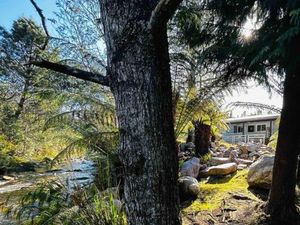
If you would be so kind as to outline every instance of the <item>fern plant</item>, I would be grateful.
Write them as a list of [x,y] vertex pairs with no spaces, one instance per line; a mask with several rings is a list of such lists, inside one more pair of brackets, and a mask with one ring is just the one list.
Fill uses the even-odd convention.
[[46,121],[44,128],[45,130],[52,129],[61,129],[65,128],[70,129],[76,134],[72,137],[64,136],[63,138],[67,141],[68,145],[63,149],[60,152],[53,160],[53,162],[57,162],[63,159],[70,157],[71,155],[81,153],[87,151],[91,153],[95,152],[99,155],[107,155],[114,151],[117,147],[118,141],[118,131],[114,108],[114,105],[100,99],[100,100],[94,97],[88,97],[88,104],[80,107],[76,106],[76,109],[63,112],[54,116]]
[[43,183],[39,183],[35,189],[25,194],[19,203],[19,206],[8,212],[8,214],[15,215],[20,225],[80,225],[84,224],[89,225],[126,225],[126,217],[122,208],[122,204],[120,200],[118,200],[116,190],[110,189],[105,192],[101,192],[94,186],[89,187],[86,189],[78,189],[71,193],[69,191],[66,185],[53,180]]
[[218,100],[218,96],[215,96],[213,93],[202,96],[201,94],[197,94],[196,88],[190,88],[185,95],[180,98],[177,102],[176,108],[175,127],[175,134],[176,138],[181,136],[186,135],[188,130],[193,128],[193,121],[200,119],[206,124],[212,127],[212,131],[214,135],[220,135],[224,131],[228,129],[228,127],[226,123],[227,113],[222,111],[220,107],[216,102]]

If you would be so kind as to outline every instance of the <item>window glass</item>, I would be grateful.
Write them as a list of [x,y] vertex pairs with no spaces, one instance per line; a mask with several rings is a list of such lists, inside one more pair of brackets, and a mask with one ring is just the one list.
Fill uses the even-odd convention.
[[239,126],[238,128],[238,132],[241,133],[243,132],[243,127]]
[[257,131],[261,131],[262,129],[262,125],[257,125]]
[[248,132],[254,132],[254,125],[250,125],[249,127],[248,125]]
[[266,131],[266,125],[265,124],[263,125],[257,125],[257,131]]

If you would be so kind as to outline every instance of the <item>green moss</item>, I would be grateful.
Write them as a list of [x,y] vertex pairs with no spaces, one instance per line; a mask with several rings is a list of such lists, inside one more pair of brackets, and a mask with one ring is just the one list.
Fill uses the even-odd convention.
[[210,153],[208,153],[200,157],[201,161],[201,163],[205,164],[209,162],[211,160],[212,156]]
[[248,170],[242,170],[244,171],[239,171],[234,175],[230,177],[226,177],[222,178],[209,182],[205,180],[199,183],[201,192],[200,190],[199,198],[195,201],[188,207],[184,209],[184,212],[190,212],[207,210],[211,211],[217,209],[221,206],[223,199],[229,196],[229,192],[237,192],[241,194],[246,195],[252,198],[256,199],[255,195],[252,194],[248,189],[247,176]]

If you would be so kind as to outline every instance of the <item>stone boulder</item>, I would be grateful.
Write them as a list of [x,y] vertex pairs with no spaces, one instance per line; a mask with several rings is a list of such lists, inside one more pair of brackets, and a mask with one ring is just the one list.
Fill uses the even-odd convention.
[[[230,154],[232,156],[235,158],[238,158],[240,154],[239,150],[232,150]],[[230,157],[230,156],[229,155],[229,157]]]
[[190,152],[194,151],[195,147],[194,143],[192,142],[187,142],[184,147],[184,151],[186,151]]
[[242,164],[251,165],[253,164],[253,161],[252,160],[240,159],[236,159],[236,161],[238,164]]
[[270,155],[263,155],[254,163],[249,167],[249,170],[247,180],[250,187],[256,187],[260,188],[269,189],[271,185],[272,177],[272,173],[274,162],[274,157],[276,156]]
[[235,163],[227,163],[225,164],[224,164],[216,166],[211,166],[213,167],[208,168],[208,175],[211,176],[227,175],[233,173],[237,171],[237,164]]
[[245,164],[239,164],[237,168],[238,170],[242,170],[247,168],[249,166]]
[[8,176],[4,175],[3,177],[2,175],[2,179],[6,181],[10,181],[15,180],[15,177]]
[[259,147],[260,149],[261,144],[250,143],[246,143],[248,144],[246,145],[248,150],[248,152],[253,152],[258,151]]
[[249,155],[247,154],[242,154],[241,153],[240,158],[244,159],[248,159],[249,157]]
[[198,179],[205,178],[209,177],[208,171],[210,167],[208,167],[204,169],[199,171]]
[[244,144],[239,144],[238,147],[242,155],[246,155],[247,154],[248,156],[248,149],[246,145]]
[[199,184],[197,180],[197,179],[194,178],[189,176],[183,176],[178,179],[179,187],[179,191],[181,200],[184,200],[197,197],[197,196],[200,192]]
[[183,164],[180,170],[181,176],[187,176],[194,177],[194,178],[198,177],[200,166],[200,159],[195,157],[193,157],[193,158],[183,163]]
[[223,164],[232,162],[230,158],[218,157],[212,157],[210,161],[211,165],[214,166],[220,165]]
[[226,150],[225,152],[224,150],[223,156],[224,158],[228,158],[230,156],[231,152],[230,150]]
[[249,158],[256,160],[257,159],[261,156],[260,153],[256,152],[252,152],[249,154]]

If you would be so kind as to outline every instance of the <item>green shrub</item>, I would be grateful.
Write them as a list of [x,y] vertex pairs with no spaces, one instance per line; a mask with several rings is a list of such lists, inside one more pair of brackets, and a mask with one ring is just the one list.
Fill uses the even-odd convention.
[[0,170],[9,167],[14,166],[17,162],[16,158],[15,157],[15,145],[9,141],[3,136],[0,135]]
[[71,193],[69,189],[62,183],[55,181],[51,181],[44,183],[40,183],[34,190],[27,193],[23,196],[19,203],[19,206],[8,211],[8,213],[14,216],[18,220],[20,225],[84,225],[126,225],[126,217],[122,209],[121,201],[117,199],[117,190],[113,189],[108,189],[104,192],[100,192],[94,185],[85,189],[79,188]]

